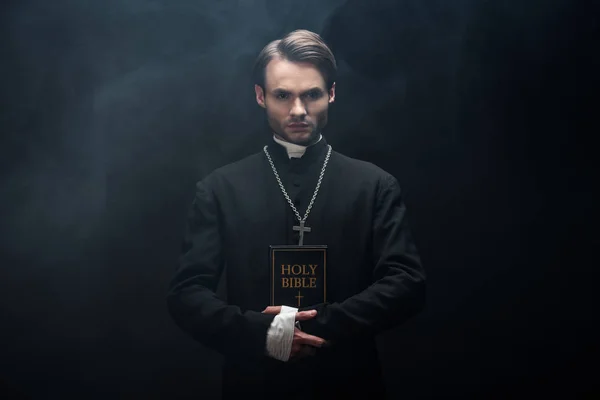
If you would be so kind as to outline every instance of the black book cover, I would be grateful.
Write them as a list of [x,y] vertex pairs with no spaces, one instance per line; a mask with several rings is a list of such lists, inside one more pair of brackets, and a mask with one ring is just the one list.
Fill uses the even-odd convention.
[[327,245],[272,245],[270,249],[271,295],[271,305],[275,306],[284,305],[299,308],[326,302],[326,279]]

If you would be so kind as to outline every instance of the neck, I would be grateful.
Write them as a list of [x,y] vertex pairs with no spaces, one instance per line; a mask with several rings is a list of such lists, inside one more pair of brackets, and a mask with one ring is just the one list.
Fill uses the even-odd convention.
[[299,158],[303,156],[306,150],[306,148],[313,145],[321,140],[322,136],[321,134],[315,139],[306,145],[302,145],[290,142],[281,137],[280,135],[274,134],[274,140],[286,149],[289,158]]

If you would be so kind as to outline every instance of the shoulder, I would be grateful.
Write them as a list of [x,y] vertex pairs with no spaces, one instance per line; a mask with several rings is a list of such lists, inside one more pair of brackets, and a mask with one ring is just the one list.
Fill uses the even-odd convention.
[[334,156],[337,164],[344,174],[347,174],[360,180],[370,182],[380,187],[387,187],[398,184],[396,178],[390,173],[373,163],[366,161],[350,157],[335,151],[332,151],[332,156]]

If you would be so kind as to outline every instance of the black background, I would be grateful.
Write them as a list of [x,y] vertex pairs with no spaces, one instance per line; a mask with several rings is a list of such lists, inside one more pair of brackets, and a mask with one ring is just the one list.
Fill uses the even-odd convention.
[[338,58],[337,96],[325,135],[334,149],[350,156],[371,161],[395,175],[403,188],[410,221],[429,279],[427,308],[418,317],[378,338],[391,398],[531,398],[556,394],[571,398],[592,397],[598,371],[594,345],[591,273],[599,263],[592,251],[599,243],[592,192],[597,183],[593,162],[596,127],[585,118],[597,96],[594,84],[598,69],[594,34],[598,17],[588,1],[486,1],[482,0],[344,1],[120,1],[3,1],[0,25],[0,128],[1,132],[0,209],[0,394],[38,398],[58,398],[72,393],[87,398],[218,398],[221,357],[191,340],[176,328],[166,312],[165,294],[177,260],[185,216],[193,196],[195,182],[213,169],[260,150],[269,137],[263,111],[255,104],[250,68],[263,45],[293,29],[304,28],[321,33]]

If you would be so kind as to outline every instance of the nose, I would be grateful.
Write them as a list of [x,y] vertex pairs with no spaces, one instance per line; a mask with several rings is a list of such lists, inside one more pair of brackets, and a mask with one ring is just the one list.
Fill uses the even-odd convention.
[[290,113],[291,116],[296,118],[305,116],[307,114],[305,105],[304,104],[300,98],[296,98],[293,103]]

